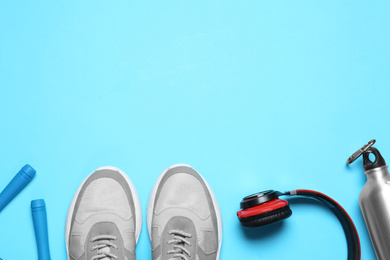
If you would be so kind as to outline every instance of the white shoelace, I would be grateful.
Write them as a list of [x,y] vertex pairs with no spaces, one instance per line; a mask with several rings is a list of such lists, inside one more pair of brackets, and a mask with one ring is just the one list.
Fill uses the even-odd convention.
[[173,239],[166,242],[170,245],[173,244],[173,250],[168,250],[167,254],[172,254],[172,258],[168,259],[171,260],[188,260],[188,257],[191,257],[190,251],[186,248],[185,249],[186,244],[187,246],[191,246],[191,243],[185,238],[191,238],[192,236],[191,234],[184,232],[180,230],[173,230],[169,231],[169,235],[174,235]]
[[110,252],[110,247],[117,249],[118,247],[113,243],[109,240],[114,240],[118,239],[114,236],[110,235],[99,235],[91,239],[91,243],[98,241],[97,245],[92,247],[90,251],[94,251],[97,250],[97,255],[92,257],[91,260],[99,260],[105,258],[107,258],[116,260],[120,259],[118,257]]

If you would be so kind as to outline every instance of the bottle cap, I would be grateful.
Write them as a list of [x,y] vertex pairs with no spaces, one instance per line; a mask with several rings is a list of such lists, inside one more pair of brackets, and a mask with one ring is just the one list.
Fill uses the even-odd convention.
[[[380,153],[376,148],[372,147],[363,153],[363,166],[365,171],[367,171],[376,168],[381,167],[386,165],[386,163],[384,159]],[[375,158],[374,162],[370,160],[369,156],[371,153],[374,154]]]

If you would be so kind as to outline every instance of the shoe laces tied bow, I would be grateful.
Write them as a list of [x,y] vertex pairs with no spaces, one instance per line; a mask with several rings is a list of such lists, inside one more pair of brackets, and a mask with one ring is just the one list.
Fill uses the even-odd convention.
[[172,254],[172,258],[168,259],[171,260],[189,260],[189,257],[191,257],[191,253],[190,252],[186,247],[187,246],[191,246],[191,243],[185,238],[191,238],[192,236],[191,234],[184,232],[180,230],[172,230],[168,232],[170,235],[174,235],[173,239],[172,239],[167,242],[169,246],[170,245],[173,244],[173,250],[168,250],[167,254]]
[[110,240],[114,240],[118,239],[114,236],[110,235],[99,235],[94,237],[91,239],[91,243],[96,242],[98,243],[90,249],[92,252],[96,250],[97,250],[97,255],[93,256],[91,260],[119,260],[118,256],[117,256],[110,252],[110,247],[115,249],[119,248]]

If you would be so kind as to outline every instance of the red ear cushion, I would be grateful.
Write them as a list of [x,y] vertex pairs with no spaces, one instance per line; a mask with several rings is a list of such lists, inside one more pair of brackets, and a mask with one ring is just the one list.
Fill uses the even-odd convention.
[[241,223],[244,227],[257,227],[262,226],[280,221],[289,217],[293,214],[288,204],[286,206],[276,209],[263,213],[256,215],[251,215],[253,216],[239,218],[239,219]]
[[255,206],[243,209],[243,210],[237,212],[237,215],[240,219],[269,212],[277,209],[282,208],[288,205],[287,201],[276,198],[271,200],[264,203],[259,204]]

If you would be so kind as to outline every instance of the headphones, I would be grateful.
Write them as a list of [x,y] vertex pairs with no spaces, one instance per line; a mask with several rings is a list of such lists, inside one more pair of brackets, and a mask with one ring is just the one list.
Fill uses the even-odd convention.
[[346,237],[348,248],[348,260],[361,260],[361,251],[359,237],[355,226],[352,220],[346,211],[334,200],[326,195],[316,191],[299,189],[282,193],[274,190],[269,190],[257,193],[244,197],[240,204],[241,210],[236,213],[243,227],[258,227],[277,222],[291,216],[292,214],[288,201],[279,199],[279,196],[302,196],[308,198],[314,199],[321,202],[330,209],[338,218],[343,228]]

